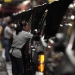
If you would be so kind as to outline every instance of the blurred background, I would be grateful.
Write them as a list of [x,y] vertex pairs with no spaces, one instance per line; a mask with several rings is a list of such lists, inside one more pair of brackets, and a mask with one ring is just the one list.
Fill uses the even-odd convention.
[[0,0],[0,15],[1,19],[3,17],[9,16],[13,13],[15,13],[21,11],[26,10],[33,7],[37,5],[42,5],[40,4],[56,1],[54,0]]
[[[35,39],[33,40],[33,45],[32,45],[34,49],[33,49],[34,54],[35,54],[34,57],[35,57],[35,55],[37,54],[37,58],[35,58],[35,61],[38,63],[37,61],[38,60],[39,55],[41,56],[42,55],[42,57],[44,58],[45,55],[45,59],[46,59],[45,64],[46,67],[45,68],[46,68],[44,72],[45,72],[45,75],[58,75],[58,73],[59,73],[59,75],[61,74],[59,73],[59,69],[58,69],[58,71],[56,72],[56,74],[54,74],[55,73],[55,70],[57,67],[59,68],[58,66],[59,66],[59,65],[61,66],[60,68],[64,65],[64,66],[67,65],[67,63],[69,63],[69,62],[67,62],[67,59],[71,57],[71,55],[73,55],[73,54],[71,54],[71,52],[66,50],[68,44],[69,45],[70,37],[72,33],[73,28],[75,28],[75,0],[0,0],[0,24],[1,24],[1,21],[5,21],[8,22],[11,18],[12,16],[13,24],[14,26],[17,26],[17,24],[19,24],[20,23],[20,21],[28,20],[29,24],[31,23],[32,26],[31,26],[32,33],[35,35],[41,35],[41,37],[40,37],[43,40],[44,43],[46,43],[47,45],[46,47],[42,46],[41,44],[40,41],[35,40]],[[11,69],[12,70],[12,66],[11,66],[11,63],[6,63],[6,66],[8,71],[8,75],[12,75]],[[67,74],[67,72],[69,72],[69,70],[66,72],[66,69],[64,70],[64,68],[63,68],[62,72],[61,72],[62,74],[61,75],[63,74],[63,75],[75,75],[75,73],[74,74]],[[5,49],[1,49],[2,47],[1,47],[1,43],[0,43],[0,50],[2,50],[2,57],[6,57],[4,56],[4,51]],[[64,55],[65,56],[66,55],[67,56],[67,54],[66,51],[69,52],[70,55],[69,55],[70,57],[66,57],[66,58],[64,56],[65,60],[62,60]],[[60,38],[60,36],[64,36],[63,34],[65,34],[65,37],[63,37],[64,38],[64,42],[63,40],[62,37]],[[45,12],[45,7],[46,7],[46,9],[48,9],[48,12]],[[13,29],[13,33],[15,33],[15,29],[16,27],[14,27],[14,29]],[[74,41],[74,44],[75,44],[75,36],[73,41]],[[64,63],[62,66],[60,65],[60,63]],[[55,3],[52,4],[51,6],[51,3],[55,1]],[[75,46],[73,46],[74,51],[75,50]],[[44,5],[48,3],[48,6]],[[43,50],[42,54],[41,51],[38,50]],[[75,68],[75,65],[74,66],[71,66],[73,68],[73,67]],[[34,34],[34,31],[36,31],[35,34]],[[64,61],[67,62],[67,63],[64,63]],[[66,73],[63,74],[63,72],[66,72]],[[34,8],[34,10],[30,10]],[[63,33],[63,34],[59,34],[59,33]],[[71,62],[69,65],[71,64],[73,65]],[[72,70],[74,72],[74,69]],[[43,18],[45,19],[43,20]],[[42,55],[43,53],[44,55]],[[57,33],[57,36],[56,36]],[[65,45],[65,48],[64,45]],[[41,6],[39,7],[39,6]],[[32,11],[34,11],[32,12]],[[38,30],[38,29],[40,29]],[[37,34],[36,33],[37,32]],[[57,38],[55,39],[55,38]],[[0,41],[1,42],[1,40]],[[40,48],[42,48],[40,49]],[[70,50],[70,48],[69,49]],[[71,49],[73,51],[73,50]],[[33,55],[31,54],[31,55]],[[51,73],[53,73],[51,74]],[[73,2],[72,1],[73,1]],[[71,2],[72,2],[72,3]],[[68,6],[69,5],[69,6]],[[36,53],[35,53],[36,52]],[[75,53],[75,52],[74,52]],[[75,57],[74,58],[75,58]],[[33,58],[34,59],[34,58]],[[46,58],[47,58],[47,59]],[[71,58],[72,59],[72,58]],[[63,61],[63,62],[62,62]],[[74,62],[75,63],[75,62]],[[70,68],[70,67],[69,67]],[[68,68],[67,68],[68,69]],[[34,69],[33,69],[34,70]],[[63,70],[64,70],[64,71]],[[70,70],[71,71],[71,70]],[[49,73],[49,74],[48,74]],[[37,75],[37,74],[36,74]],[[38,75],[39,75],[39,74]],[[41,74],[40,75],[41,75]]]

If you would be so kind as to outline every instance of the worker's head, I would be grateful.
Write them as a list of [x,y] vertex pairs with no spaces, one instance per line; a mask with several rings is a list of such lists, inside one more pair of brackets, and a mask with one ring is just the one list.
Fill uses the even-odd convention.
[[8,25],[10,28],[12,27],[12,23],[14,22],[10,21],[9,20]]
[[27,22],[24,21],[22,24],[22,22],[18,24],[16,30],[16,34],[19,35],[17,34],[23,30],[26,31],[28,31],[30,30],[30,27]]
[[30,30],[30,27],[27,22],[24,22],[23,25],[23,30],[28,31]]

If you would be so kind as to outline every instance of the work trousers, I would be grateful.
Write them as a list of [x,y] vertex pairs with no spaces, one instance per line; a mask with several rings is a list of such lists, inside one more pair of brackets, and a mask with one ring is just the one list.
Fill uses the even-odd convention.
[[10,49],[10,40],[8,39],[6,39],[4,40],[5,44],[5,53],[6,61],[9,61],[10,59],[9,51]]
[[10,56],[12,64],[12,71],[13,75],[24,75],[23,62],[22,58],[18,58],[14,57],[11,53]]

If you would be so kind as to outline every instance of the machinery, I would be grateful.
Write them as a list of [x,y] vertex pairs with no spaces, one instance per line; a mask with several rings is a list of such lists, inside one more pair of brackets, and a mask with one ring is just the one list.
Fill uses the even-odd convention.
[[[70,4],[74,4],[72,2],[73,0],[66,1],[64,0],[58,0],[60,1],[56,1],[52,3],[46,4],[41,5],[28,10],[24,12],[19,15],[18,13],[18,15],[13,17],[13,18],[15,17],[19,17],[18,21],[16,18],[15,22],[18,23],[21,21],[27,20],[29,24],[31,27],[31,33],[35,34],[34,35],[34,37],[31,41],[30,46],[30,62],[33,63],[29,66],[32,66],[32,69],[34,75],[36,71],[38,75],[39,73],[39,72],[46,75],[75,75],[74,68],[75,68],[74,53],[73,55],[74,51],[74,46],[75,42],[74,37],[74,33],[75,29],[74,24],[75,23],[73,17],[74,17],[73,15],[75,11],[74,12],[73,8],[70,8]],[[72,19],[70,18],[68,17],[72,17]]]

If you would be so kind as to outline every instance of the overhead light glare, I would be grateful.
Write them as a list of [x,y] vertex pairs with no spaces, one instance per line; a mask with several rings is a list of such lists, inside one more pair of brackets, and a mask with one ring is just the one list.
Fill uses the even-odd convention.
[[0,7],[2,7],[2,4],[0,4]]
[[73,15],[72,14],[71,19],[74,20],[75,16]]
[[25,12],[25,10],[22,11]]
[[73,8],[74,6],[75,5],[71,4],[70,3],[69,8]]
[[28,5],[26,4],[30,3],[30,0],[22,2],[23,5]]
[[72,24],[70,23],[67,24],[70,26],[72,26]]
[[19,14],[23,12],[19,11],[18,14],[19,12]]
[[60,27],[63,27],[62,23],[61,25],[60,23]]

